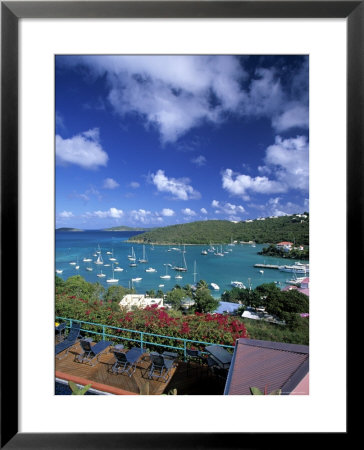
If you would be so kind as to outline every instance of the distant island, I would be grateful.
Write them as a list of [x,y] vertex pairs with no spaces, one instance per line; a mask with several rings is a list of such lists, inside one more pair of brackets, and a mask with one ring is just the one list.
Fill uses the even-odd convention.
[[148,231],[153,229],[151,228],[136,227],[122,226],[115,226],[117,227],[113,227],[101,230],[102,231]]
[[62,228],[57,228],[56,231],[60,231],[73,232],[82,232],[85,230],[74,228],[70,228],[64,227]]
[[307,246],[309,243],[309,213],[285,216],[261,218],[239,222],[234,222],[226,220],[215,220],[199,221],[188,223],[156,228],[128,239],[129,242],[140,243],[149,243],[165,245],[180,244],[219,244],[242,243],[253,242],[258,243],[270,243],[275,244],[280,242],[289,240],[298,244]]

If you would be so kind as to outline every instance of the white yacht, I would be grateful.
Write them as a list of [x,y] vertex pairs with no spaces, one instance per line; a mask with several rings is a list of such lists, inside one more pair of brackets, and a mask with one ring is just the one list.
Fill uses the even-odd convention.
[[60,269],[56,269],[56,273],[58,274],[62,274],[63,272],[64,271]]
[[114,270],[114,271],[121,272],[124,270],[124,269],[120,267],[116,267]]
[[156,269],[151,267],[147,269],[144,270],[147,272],[151,272],[149,273],[156,272]]
[[102,273],[102,269],[98,275],[97,273],[97,277],[102,278],[106,276],[106,274]]
[[170,279],[171,277],[171,275],[168,275],[168,266],[166,266],[166,274],[159,277],[162,279]]
[[215,283],[210,283],[210,286],[213,288],[211,289],[218,290],[221,288]]
[[232,281],[231,284],[231,286],[243,289],[246,289],[246,287],[242,282],[238,281]]

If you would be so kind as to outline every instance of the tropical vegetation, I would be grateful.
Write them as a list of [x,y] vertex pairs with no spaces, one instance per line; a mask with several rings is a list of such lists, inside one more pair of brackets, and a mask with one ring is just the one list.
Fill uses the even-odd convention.
[[215,220],[199,221],[188,223],[156,228],[144,233],[139,234],[130,238],[129,242],[164,244],[175,244],[179,243],[192,244],[207,244],[214,243],[223,244],[230,243],[232,240],[240,242],[272,243],[272,244],[287,240],[303,245],[309,245],[309,214],[305,213],[305,218],[300,218],[295,215],[270,218],[259,220],[240,222],[234,222],[226,220]]
[[302,250],[296,248],[292,248],[291,250],[286,251],[272,244],[267,247],[264,247],[258,254],[266,256],[270,256],[284,258],[292,259],[309,260],[309,248],[307,247]]
[[[99,283],[87,283],[81,276],[77,275],[64,280],[56,276],[56,288],[55,311],[56,316],[116,327],[108,329],[108,333],[120,336],[116,340],[139,338],[139,333],[125,332],[121,328],[172,337],[171,338],[150,338],[151,342],[175,346],[177,341],[173,337],[180,337],[199,341],[221,343],[233,346],[236,338],[240,337],[308,345],[309,337],[309,319],[301,317],[299,313],[308,312],[308,297],[296,291],[281,291],[274,283],[262,285],[252,290],[234,288],[222,294],[222,300],[242,304],[238,315],[214,314],[220,301],[212,297],[205,281],[200,280],[194,290],[191,285],[181,286],[177,285],[165,295],[165,304],[170,305],[172,309],[150,307],[142,310],[136,308],[131,311],[120,308],[119,302],[126,294],[133,293],[134,289],[128,289],[122,286],[110,286],[107,290]],[[246,307],[263,307],[269,313],[285,321],[286,325],[241,318],[241,314]],[[195,299],[195,304],[187,310],[182,306],[182,300],[189,297]],[[84,325],[87,330],[100,332],[100,328],[95,325]],[[150,291],[145,294],[152,296],[162,296],[163,292]],[[130,341],[125,340],[125,344],[130,346]],[[93,336],[95,340],[99,339],[98,335]]]

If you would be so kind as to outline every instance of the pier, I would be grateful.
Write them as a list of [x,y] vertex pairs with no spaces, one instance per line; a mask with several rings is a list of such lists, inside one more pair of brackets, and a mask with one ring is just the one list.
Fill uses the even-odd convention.
[[279,269],[280,266],[276,265],[266,264],[254,264],[254,267],[270,269]]

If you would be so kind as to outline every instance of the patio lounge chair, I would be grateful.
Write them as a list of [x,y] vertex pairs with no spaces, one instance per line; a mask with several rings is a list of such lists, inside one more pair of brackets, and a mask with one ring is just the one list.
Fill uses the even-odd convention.
[[125,373],[130,377],[132,376],[136,369],[136,365],[141,356],[144,354],[144,350],[137,347],[135,347],[125,353],[114,350],[114,355],[116,360],[112,367],[111,366],[111,371],[116,374],[120,374]]
[[206,362],[206,358],[203,357],[201,352],[198,350],[186,349],[187,361],[189,363],[192,361],[198,362],[200,364],[205,364]]
[[218,368],[219,366],[218,362],[213,358],[210,356],[209,355],[206,359],[208,370],[207,374],[210,375],[214,375],[215,373],[215,368]]
[[56,355],[57,355],[65,350],[67,350],[64,355],[60,356],[56,356],[57,358],[57,359],[61,359],[67,355],[69,351],[76,343],[80,333],[80,330],[81,326],[80,322],[73,322],[69,333],[66,339],[61,342],[55,346],[55,355]]
[[199,369],[204,365],[207,363],[207,358],[205,358],[199,350],[186,349],[187,363],[187,374],[188,374],[191,367],[191,362],[195,362],[199,365],[192,366],[193,369]]
[[58,337],[59,342],[63,340],[65,338],[66,322],[62,322],[57,326],[55,326],[55,333],[56,337]]
[[[112,343],[104,340],[100,341],[93,346],[89,340],[81,340],[80,343],[83,353],[75,357],[75,360],[81,363],[85,363],[89,364],[93,366],[98,362],[101,355]],[[95,363],[92,362],[96,359]]]
[[151,354],[151,364],[148,377],[152,380],[155,376],[157,379],[162,378],[166,382],[170,376],[170,372],[174,365],[175,359],[166,358],[161,355],[157,354]]

